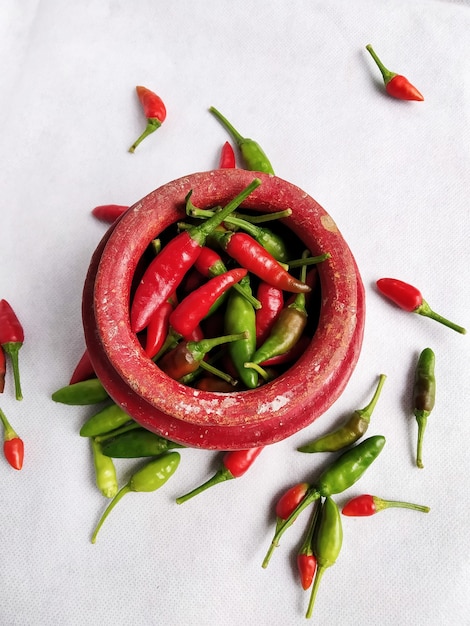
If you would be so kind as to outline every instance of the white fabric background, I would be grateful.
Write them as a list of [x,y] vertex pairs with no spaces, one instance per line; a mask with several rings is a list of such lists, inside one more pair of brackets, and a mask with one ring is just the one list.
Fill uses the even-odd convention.
[[[68,625],[291,625],[303,623],[308,599],[296,580],[295,552],[305,524],[302,519],[287,533],[266,572],[260,566],[274,529],[272,507],[278,495],[295,481],[316,479],[329,457],[298,454],[294,448],[342,421],[349,412],[366,404],[381,371],[388,377],[368,433],[387,436],[385,451],[359,483],[337,499],[338,505],[362,492],[430,505],[430,515],[392,509],[368,519],[344,519],[344,546],[337,564],[324,575],[312,623],[335,625],[381,624],[385,626],[470,624],[470,536],[468,529],[470,398],[469,339],[424,318],[399,311],[376,293],[375,280],[388,274],[416,284],[436,311],[470,327],[469,255],[470,121],[470,3],[433,0],[284,1],[119,1],[3,0],[0,7],[1,243],[0,296],[15,306],[27,334],[20,356],[24,401],[15,402],[10,374],[0,404],[27,445],[24,469],[17,473],[0,459],[0,623],[5,626]],[[95,204],[131,204],[158,186],[186,174],[216,167],[220,148],[228,136],[206,109],[216,105],[244,134],[256,138],[268,154],[278,175],[305,189],[332,215],[357,258],[367,292],[367,322],[362,354],[347,389],[333,407],[309,429],[263,452],[249,473],[178,507],[173,499],[208,478],[218,466],[220,454],[184,449],[179,471],[159,493],[127,495],[107,521],[95,546],[90,543],[91,532],[106,503],[95,487],[88,443],[77,432],[93,409],[53,404],[50,393],[66,383],[83,349],[80,312],[81,290],[89,258],[106,228],[89,215]],[[437,401],[426,432],[424,471],[413,467],[416,427],[410,408],[410,388],[416,356],[427,345],[436,351]],[[169,111],[166,123],[131,156],[126,150],[142,129],[143,118],[133,90],[136,84],[144,84],[162,95]],[[380,74],[363,46],[371,42],[390,69],[406,75],[426,95],[423,103],[398,102],[384,95]],[[120,481],[128,479],[134,463],[118,463]]]

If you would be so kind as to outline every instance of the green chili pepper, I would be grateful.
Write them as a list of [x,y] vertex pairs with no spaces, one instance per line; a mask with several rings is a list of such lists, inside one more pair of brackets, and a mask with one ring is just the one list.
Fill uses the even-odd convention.
[[303,510],[320,497],[326,497],[343,492],[357,482],[381,452],[385,444],[385,437],[378,435],[368,438],[342,453],[321,475],[318,481],[308,489],[304,497],[287,519],[277,525],[275,534],[262,565],[266,569],[274,549],[279,545],[279,540],[287,528],[291,526]]
[[[224,318],[224,331],[228,333],[236,333],[247,332],[247,337],[234,343],[228,345],[228,351],[234,366],[237,372],[245,386],[251,389],[256,388],[258,384],[258,374],[255,370],[244,367],[244,363],[252,358],[256,348],[256,315],[255,310],[251,303],[245,298],[237,292],[232,290],[229,297]],[[244,289],[251,293],[249,277],[245,276],[238,284]]]
[[414,390],[413,394],[414,408],[414,412],[418,425],[418,435],[416,461],[416,466],[423,469],[422,453],[424,433],[427,423],[427,419],[434,407],[436,388],[436,384],[434,372],[435,364],[435,355],[431,348],[425,348],[421,353],[419,357],[415,373]]
[[306,619],[311,617],[316,597],[321,580],[325,570],[335,564],[341,550],[343,538],[343,532],[340,512],[337,505],[331,497],[326,497],[321,509],[318,528],[315,534],[313,544],[313,551],[317,560],[317,569],[306,615]]
[[80,435],[84,437],[92,437],[99,436],[114,430],[122,426],[131,420],[130,416],[119,406],[115,404],[112,404],[92,416],[81,426]]
[[69,405],[89,405],[99,403],[109,398],[108,394],[104,388],[101,382],[97,377],[91,379],[75,383],[61,388],[52,394],[52,400]]
[[243,137],[233,126],[215,107],[211,106],[209,110],[224,126],[230,133],[240,149],[242,155],[248,170],[264,172],[271,174],[275,174],[273,168],[268,158],[258,143],[251,139]]
[[142,457],[157,456],[173,448],[181,448],[185,446],[173,442],[145,429],[138,429],[123,433],[102,443],[102,450],[104,455],[108,457],[119,458],[137,458]]
[[94,465],[95,471],[96,485],[104,496],[108,498],[113,498],[116,494],[118,490],[118,484],[115,467],[113,461],[107,456],[103,454],[100,443],[91,438],[91,442]]
[[180,461],[180,454],[177,452],[169,452],[151,461],[135,473],[134,473],[129,482],[120,489],[109,504],[98,523],[92,535],[91,542],[95,543],[99,530],[109,514],[122,497],[131,491],[136,492],[151,492],[156,490],[163,486],[176,470]]
[[365,408],[355,411],[347,421],[339,428],[307,444],[298,448],[298,451],[307,453],[322,452],[332,452],[340,450],[356,442],[364,435],[368,428],[371,416],[380,395],[386,376],[381,373],[376,390],[370,402]]

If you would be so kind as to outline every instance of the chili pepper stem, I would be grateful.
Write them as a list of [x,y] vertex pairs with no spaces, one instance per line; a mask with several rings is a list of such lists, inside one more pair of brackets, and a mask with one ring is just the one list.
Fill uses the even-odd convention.
[[385,508],[405,508],[426,513],[430,512],[430,507],[407,502],[390,500],[382,500],[375,497],[376,506],[377,510],[381,510]]
[[200,363],[200,367],[205,370],[223,380],[235,387],[239,382],[227,373],[215,367],[207,362],[202,360]]
[[20,379],[19,366],[19,350],[22,346],[22,342],[5,342],[2,346],[6,354],[8,354],[11,360],[14,379],[15,390],[15,394],[16,400],[22,400],[23,398]]
[[370,54],[374,60],[382,74],[385,83],[389,82],[397,73],[392,72],[385,67],[375,52],[371,44],[366,45],[366,49]]
[[386,375],[382,374],[379,376],[379,380],[376,389],[372,398],[368,405],[362,409],[355,412],[358,414],[364,419],[369,420],[374,410],[379,398],[384,384],[386,379]]
[[307,610],[305,618],[306,617],[307,619],[311,618],[317,594],[320,584],[322,578],[324,573],[327,568],[322,565],[318,566],[313,585]]
[[232,474],[225,467],[215,473],[210,479],[198,487],[184,495],[177,498],[176,501],[177,504],[181,504],[185,502],[206,490],[215,485],[230,479],[234,478]]
[[309,505],[320,497],[320,493],[315,489],[313,489],[308,491],[304,498],[294,510],[288,518],[276,525],[276,531],[270,546],[263,561],[262,566],[265,569],[268,565],[271,557],[276,547],[278,547],[280,539],[284,533],[295,521],[301,512],[306,509]]
[[101,517],[92,535],[91,543],[95,544],[98,533],[109,514],[116,505],[122,498],[122,497],[128,493],[132,490],[128,483],[121,488],[111,501]]
[[7,441],[11,440],[18,437],[17,433],[15,431],[9,422],[4,412],[0,408],[0,419],[3,425],[4,429],[4,440]]
[[215,107],[211,106],[209,110],[223,124],[232,136],[239,147],[245,140],[245,139],[234,127]]
[[308,266],[320,263],[330,258],[331,258],[331,254],[328,252],[312,257],[308,256],[304,258],[297,259],[286,262],[289,269],[300,267]]
[[418,468],[422,469],[424,466],[422,458],[422,454],[424,437],[424,433],[426,428],[428,415],[429,415],[429,411],[416,411],[415,415],[418,425],[417,453],[416,454],[416,464]]
[[461,334],[466,334],[466,329],[456,324],[440,315],[432,310],[427,302],[424,299],[422,303],[414,312],[434,320]]
[[161,122],[156,118],[148,118],[146,127],[142,134],[138,138],[132,145],[129,149],[129,153],[134,153],[135,150],[140,143],[148,136],[157,130],[161,126]]
[[244,365],[245,368],[252,369],[256,371],[265,381],[269,381],[271,378],[268,372],[264,369],[258,364],[253,362],[245,362]]

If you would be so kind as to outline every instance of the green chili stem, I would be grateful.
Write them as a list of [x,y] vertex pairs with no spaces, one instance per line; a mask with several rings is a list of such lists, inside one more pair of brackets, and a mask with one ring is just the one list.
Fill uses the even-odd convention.
[[287,262],[288,267],[291,268],[301,267],[320,263],[330,258],[331,258],[331,254],[327,252],[317,256],[311,257],[307,257],[294,260]]
[[132,491],[130,484],[127,484],[122,487],[114,497],[104,512],[95,529],[90,542],[95,543],[97,535],[101,527],[111,511],[122,498],[123,496]]
[[211,478],[201,485],[193,490],[184,495],[177,498],[175,503],[179,504],[183,503],[201,493],[207,489],[215,485],[220,483],[234,478],[230,471],[224,468],[215,473]]
[[427,302],[423,300],[422,304],[414,310],[414,312],[426,317],[430,318],[436,321],[461,334],[466,334],[466,329],[454,323],[440,315],[432,310]]
[[18,436],[17,434],[9,422],[4,412],[0,408],[0,421],[2,422],[4,429],[4,440],[7,441],[17,438]]
[[238,381],[228,374],[217,368],[207,362],[202,360],[200,363],[200,367],[211,373],[234,386],[238,385]]
[[320,497],[320,493],[314,488],[311,488],[306,494],[304,498],[294,510],[288,518],[281,523],[277,525],[275,534],[267,553],[263,561],[262,566],[263,568],[267,568],[270,559],[275,549],[279,545],[279,541],[283,534],[295,521],[301,512]]
[[417,445],[416,464],[419,469],[424,467],[422,458],[422,454],[424,437],[424,433],[426,428],[428,415],[429,415],[429,411],[415,411],[415,415],[418,425],[418,436]]
[[378,498],[374,498],[377,510],[385,508],[405,508],[423,512],[427,513],[430,511],[430,507],[407,502],[390,500],[383,500]]
[[11,360],[13,373],[15,390],[15,394],[16,400],[22,400],[23,398],[20,379],[19,366],[19,350],[22,346],[22,342],[7,342],[2,345],[4,350],[9,356]]
[[284,218],[289,217],[292,213],[292,209],[289,208],[287,209],[271,213],[255,215],[236,215],[246,221],[257,224]]
[[268,372],[264,369],[258,364],[253,362],[245,362],[243,367],[255,370],[264,380],[268,381],[272,378],[271,377]]
[[136,141],[132,145],[129,149],[129,153],[134,153],[137,146],[148,136],[157,130],[161,125],[161,121],[156,118],[148,118],[146,127],[144,131]]
[[245,140],[245,139],[234,127],[215,107],[211,106],[209,109],[210,112],[214,114],[216,118],[218,118],[230,133],[239,147]]
[[306,614],[306,618],[311,618],[313,610],[317,594],[322,577],[327,568],[324,566],[319,565],[317,569],[312,589],[308,606]]
[[378,67],[382,74],[385,84],[389,82],[397,73],[392,72],[386,68],[379,58],[370,44],[366,45],[366,49],[370,54],[376,63]]
[[355,413],[368,422],[370,421],[370,418],[374,410],[381,393],[384,383],[386,379],[386,375],[381,374],[374,394],[371,400],[367,406],[362,409],[356,411]]

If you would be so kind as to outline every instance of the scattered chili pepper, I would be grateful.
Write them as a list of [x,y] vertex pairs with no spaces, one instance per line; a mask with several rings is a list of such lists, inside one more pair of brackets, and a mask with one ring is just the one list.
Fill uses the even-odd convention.
[[236,334],[230,334],[219,337],[204,339],[197,341],[182,341],[174,348],[165,354],[158,362],[158,367],[172,379],[179,380],[188,374],[195,371],[201,365],[206,354],[214,347],[225,343],[229,343],[242,340],[247,336],[243,332]]
[[[212,277],[222,274],[228,271],[219,254],[214,250],[204,245],[195,263],[195,267],[203,276]],[[232,287],[247,299],[252,304],[255,309],[261,308],[261,304],[248,290],[244,289],[238,283],[234,283]]]
[[340,450],[356,442],[364,435],[368,428],[370,423],[370,419],[380,395],[386,376],[381,374],[374,394],[370,402],[365,408],[355,411],[347,421],[341,427],[313,441],[298,448],[298,451],[307,453],[322,452],[332,452]]
[[304,590],[309,589],[313,581],[317,567],[317,560],[312,547],[314,533],[316,529],[318,517],[321,507],[321,503],[319,499],[315,504],[308,527],[302,543],[297,554],[297,567],[300,577],[301,584]]
[[101,382],[98,378],[93,378],[88,380],[82,381],[69,385],[63,387],[53,393],[51,397],[56,402],[71,405],[89,405],[101,402],[109,398],[108,394],[104,388]]
[[222,146],[219,164],[219,169],[231,169],[236,167],[236,163],[235,154],[232,146],[227,140]]
[[414,413],[418,426],[418,435],[416,461],[417,467],[423,468],[422,454],[424,433],[427,423],[427,419],[434,407],[435,402],[436,384],[434,371],[435,367],[435,354],[431,348],[425,348],[421,353],[419,357],[415,372],[415,378],[413,392]]
[[92,535],[91,542],[95,544],[98,533],[109,514],[122,497],[131,491],[136,492],[151,492],[156,490],[163,486],[176,470],[180,461],[180,454],[175,451],[166,453],[151,461],[134,473],[127,484],[120,489],[109,504],[98,523]]
[[279,315],[284,305],[284,298],[283,291],[263,281],[259,281],[256,295],[262,306],[256,313],[256,330],[257,348],[265,341],[270,332],[275,321]]
[[96,437],[112,431],[131,421],[131,417],[118,405],[113,403],[91,416],[82,426],[80,430],[80,436],[85,437]]
[[406,502],[391,500],[385,500],[376,496],[364,494],[350,499],[342,510],[343,515],[350,516],[371,516],[385,509],[394,507],[399,508],[406,508],[427,513],[430,511],[430,507]]
[[184,447],[145,429],[135,429],[105,440],[101,445],[103,454],[106,456],[116,458],[136,458],[153,456],[157,456],[171,449]]
[[[306,327],[308,315],[305,304],[305,293],[297,293],[293,301],[282,309],[274,323],[267,338],[261,346],[257,348],[250,362],[244,363],[247,368],[257,365],[274,357],[285,353],[292,349],[300,339]],[[302,266],[300,283],[305,285],[306,271],[306,266]]]
[[6,360],[5,353],[1,345],[0,346],[0,393],[3,393],[5,384],[6,366]]
[[176,501],[179,504],[183,503],[211,487],[222,482],[236,478],[241,477],[251,466],[262,451],[264,447],[255,447],[245,450],[238,450],[225,453],[222,462],[223,466],[213,477],[203,484],[186,494],[177,498]]
[[168,335],[170,324],[170,317],[176,305],[176,297],[174,293],[173,295],[160,305],[152,315],[149,321],[147,328],[145,340],[145,352],[148,357],[152,358],[156,356],[162,347]]
[[116,494],[118,490],[118,484],[115,466],[111,458],[103,454],[101,444],[92,438],[91,439],[91,444],[95,474],[96,484],[101,493],[107,498],[113,498]]
[[166,108],[161,98],[156,94],[147,88],[142,86],[137,86],[136,90],[138,98],[142,106],[144,114],[147,119],[147,125],[144,131],[129,149],[129,152],[133,153],[142,140],[157,130],[166,119]]
[[247,233],[239,232],[227,232],[217,234],[218,242],[226,252],[243,267],[266,282],[283,290],[295,293],[305,293],[311,291],[310,287],[293,276],[260,244]]
[[432,310],[429,305],[424,299],[420,291],[415,287],[405,282],[392,278],[381,278],[376,283],[380,292],[405,311],[412,312],[428,317],[462,334],[466,334],[466,329],[453,323]]
[[233,386],[231,383],[214,376],[207,375],[201,378],[195,383],[194,387],[199,390],[213,392],[224,392],[224,393],[233,391]]
[[92,215],[101,221],[111,224],[115,222],[122,214],[126,212],[129,207],[123,205],[110,204],[106,205],[100,205],[95,207],[92,211]]
[[96,377],[94,369],[90,359],[89,354],[86,348],[75,368],[69,381],[69,385]]
[[307,482],[301,482],[288,489],[277,502],[275,509],[276,517],[276,528],[278,528],[284,521],[288,519],[297,507],[303,500],[309,490],[310,486]]
[[10,424],[4,412],[0,409],[0,421],[2,422],[4,429],[4,442],[3,449],[5,458],[12,467],[17,470],[21,470],[23,465],[24,455],[24,442],[17,434]]
[[2,299],[0,302],[0,345],[11,360],[13,371],[16,399],[19,400],[23,399],[21,387],[18,359],[18,353],[24,342],[24,330],[16,314],[11,306],[6,300]]
[[423,101],[424,98],[417,88],[409,82],[409,80],[403,76],[390,71],[385,67],[378,57],[370,44],[365,47],[371,55],[382,74],[387,93],[393,97],[403,100]]
[[[233,291],[229,296],[225,312],[224,321],[224,331],[227,333],[245,333],[246,337],[241,341],[228,345],[228,351],[230,358],[237,373],[244,385],[250,389],[256,388],[258,384],[258,376],[257,372],[244,367],[244,363],[252,357],[256,348],[256,324],[255,311],[252,305],[238,292]],[[250,280],[248,274],[240,283],[247,292],[251,294]]]
[[343,532],[340,513],[337,505],[331,497],[326,497],[321,507],[318,529],[314,537],[314,552],[317,562],[317,569],[308,607],[306,615],[306,618],[310,618],[312,614],[317,594],[321,580],[326,569],[334,565],[340,553],[343,539]]
[[233,126],[215,107],[211,106],[209,110],[223,125],[228,131],[230,133],[240,149],[246,165],[249,170],[264,172],[271,174],[275,174],[273,168],[265,153],[257,142],[251,139],[243,137]]
[[[254,179],[245,189],[232,200],[218,213],[201,224],[180,233],[167,244],[148,266],[135,293],[131,308],[131,326],[134,331],[138,332],[146,327],[153,313],[175,290],[181,282],[188,269],[194,264],[208,235],[257,187],[262,183],[259,179]],[[191,197],[191,192],[187,195],[187,200]]]
[[220,297],[230,289],[232,285],[237,283],[247,274],[247,270],[243,268],[235,268],[211,278],[200,287],[189,294],[180,302],[170,314],[169,321],[174,330],[185,338],[192,333],[195,328],[210,311],[212,307]]
[[323,471],[318,481],[308,489],[304,497],[285,521],[277,526],[273,539],[261,567],[266,568],[275,549],[279,545],[279,541],[285,531],[292,525],[303,510],[320,497],[326,497],[343,492],[357,482],[375,460],[382,450],[385,444],[385,437],[378,435],[367,438],[355,446],[346,450]]

